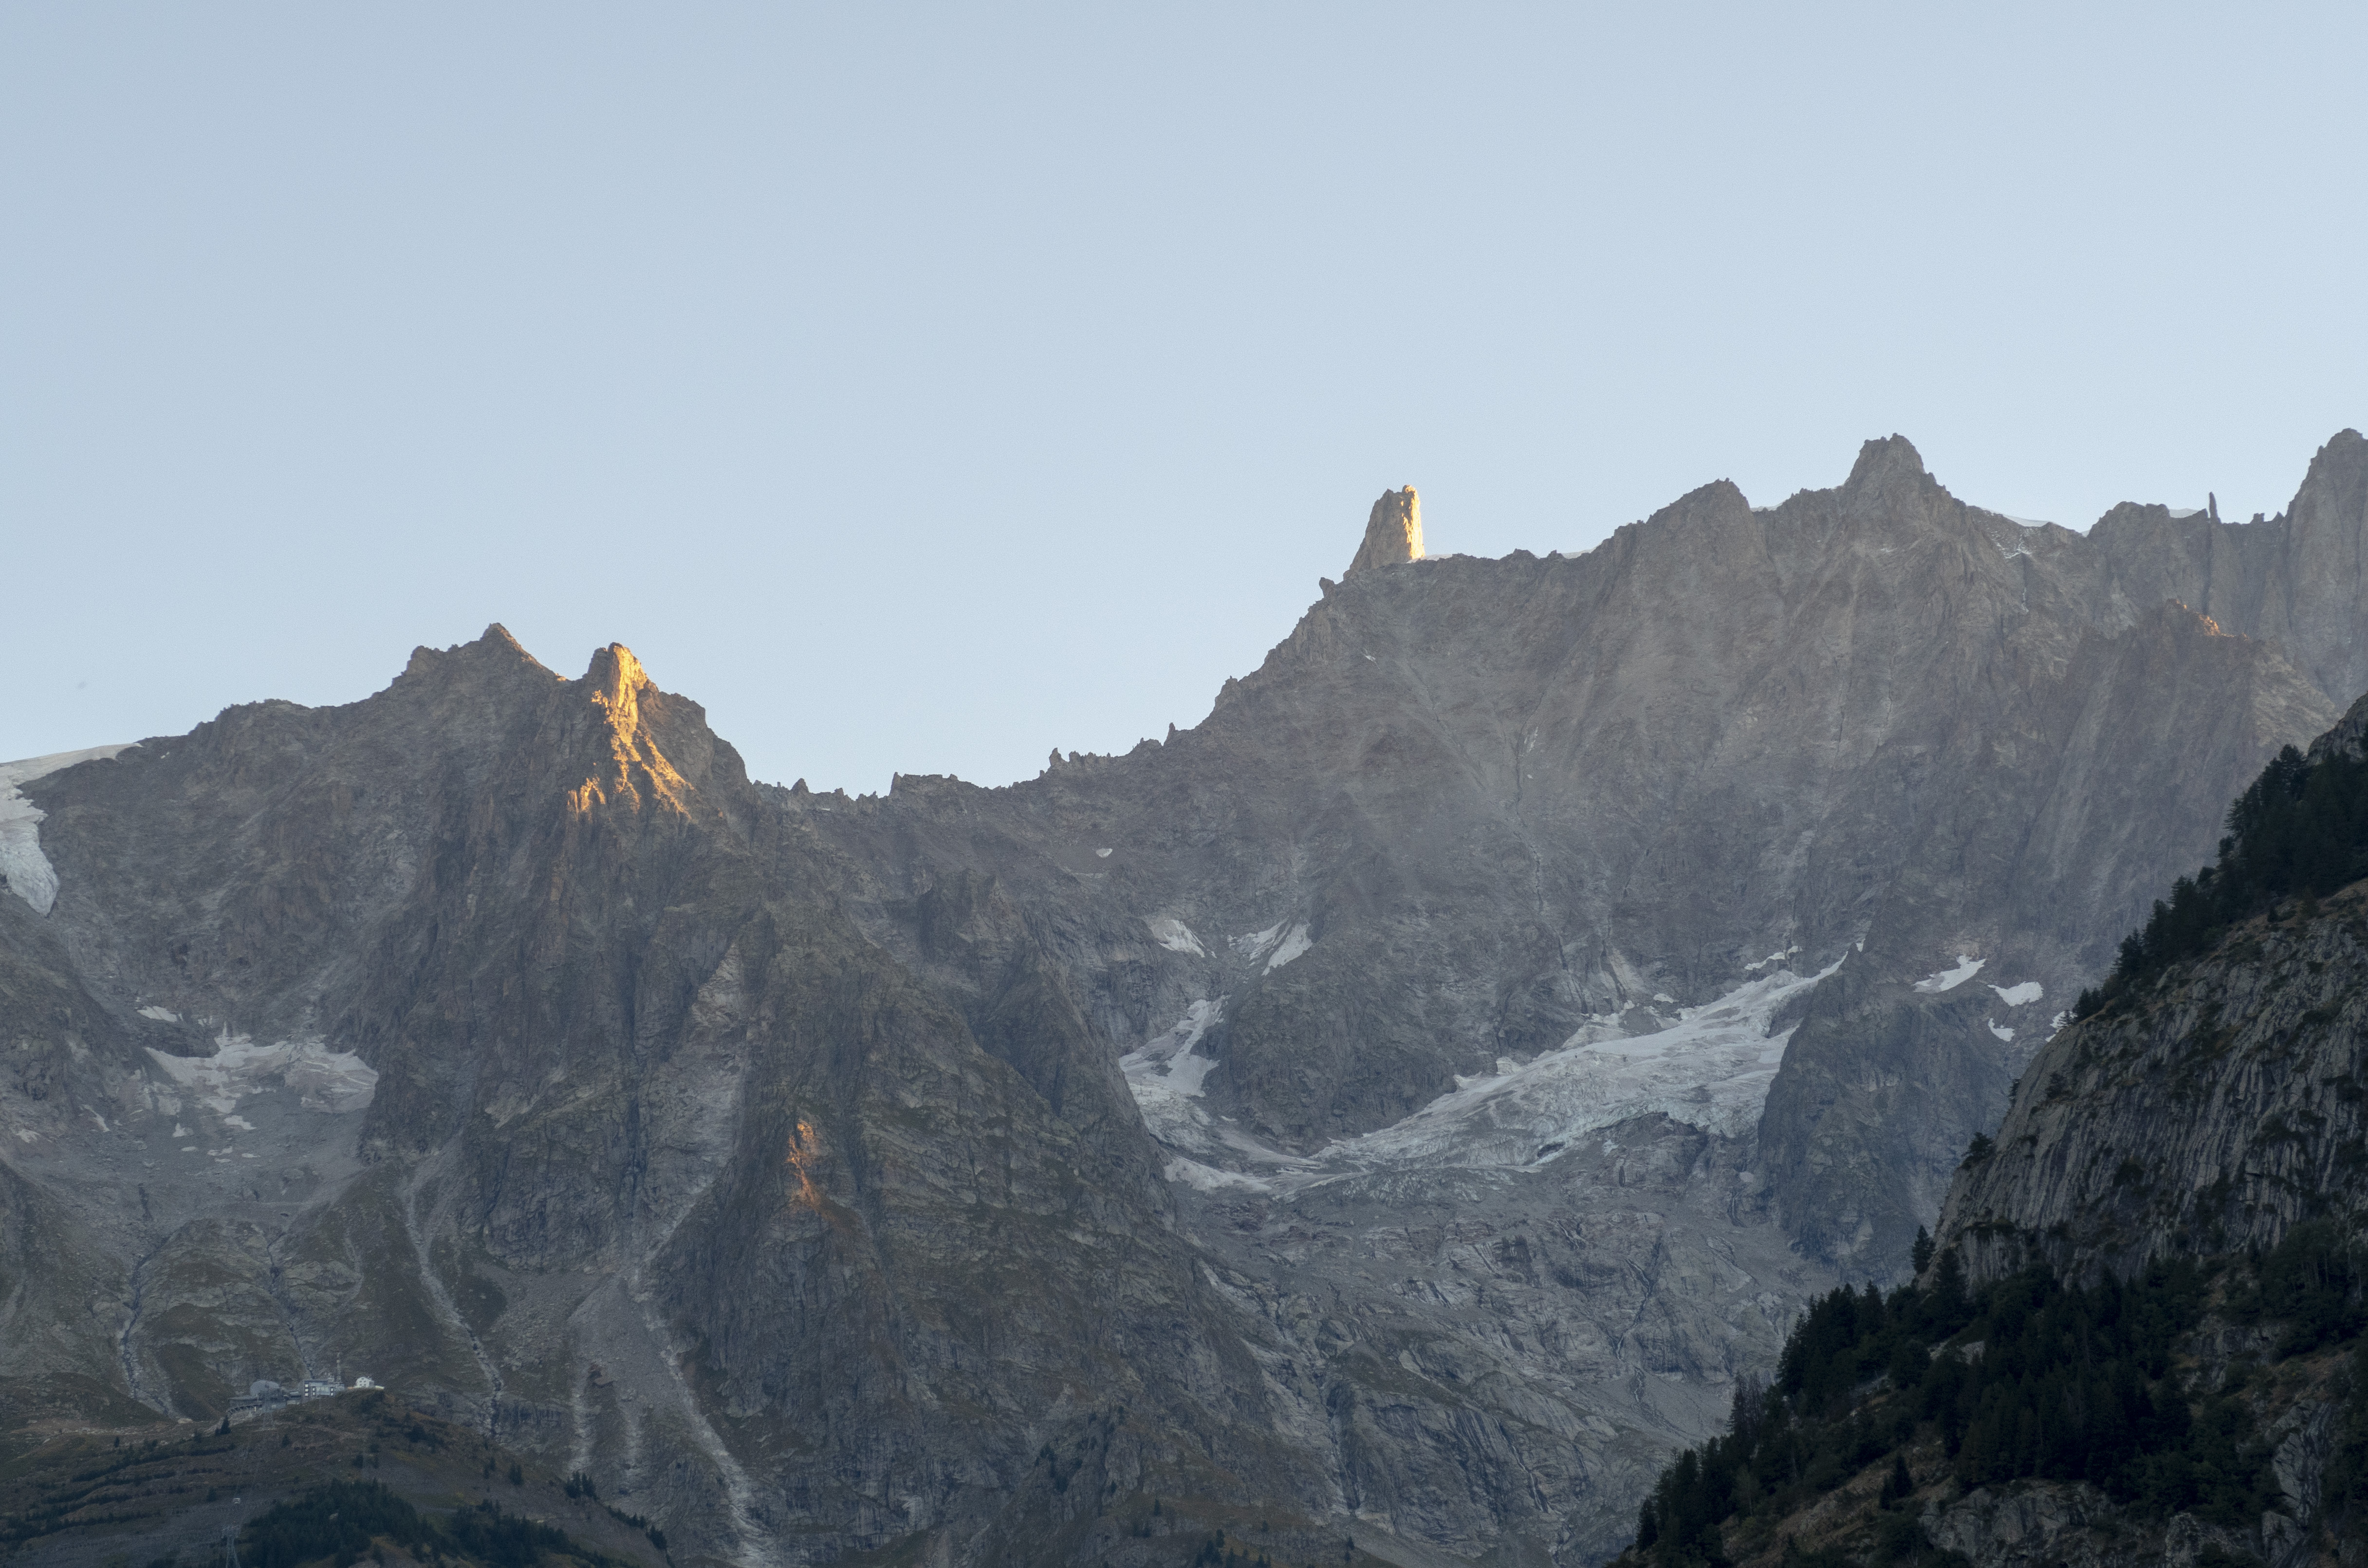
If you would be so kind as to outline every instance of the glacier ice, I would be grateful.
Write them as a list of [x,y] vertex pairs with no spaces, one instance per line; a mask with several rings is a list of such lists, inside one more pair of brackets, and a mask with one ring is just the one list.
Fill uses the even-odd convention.
[[1739,1136],[1756,1122],[1793,1030],[1770,1034],[1767,1028],[1778,1008],[1839,968],[1838,962],[1807,977],[1785,970],[1754,980],[1702,1006],[1687,1009],[1677,1023],[1653,1033],[1616,1038],[1591,1025],[1560,1047],[1510,1071],[1473,1080],[1394,1125],[1332,1145],[1314,1157],[1317,1170],[1345,1174],[1395,1165],[1528,1166],[1548,1162],[1588,1132],[1656,1111],[1723,1136]]
[[40,846],[38,826],[45,815],[19,794],[21,785],[85,761],[110,758],[129,747],[125,744],[63,753],[0,764],[0,878],[38,914],[45,916],[53,905],[58,885],[56,872]]
[[275,1076],[298,1095],[304,1108],[334,1114],[360,1110],[371,1104],[379,1074],[353,1053],[331,1051],[320,1040],[284,1040],[263,1046],[224,1028],[216,1040],[216,1054],[206,1058],[178,1057],[150,1048],[147,1052],[164,1074],[221,1116],[231,1116],[239,1098],[268,1087],[266,1080]]

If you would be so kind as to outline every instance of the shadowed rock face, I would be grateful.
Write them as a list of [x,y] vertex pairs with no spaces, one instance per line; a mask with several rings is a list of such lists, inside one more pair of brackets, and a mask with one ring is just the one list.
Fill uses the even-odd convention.
[[[2366,533],[2356,436],[2326,450],[2280,529],[2309,546],[2262,556],[2257,533],[2132,510],[2090,539],[1958,504],[1898,437],[1869,443],[1846,484],[1762,510],[1713,483],[1579,558],[1421,559],[1413,491],[1384,496],[1352,573],[1195,730],[999,790],[908,776],[882,800],[755,786],[701,714],[612,645],[563,681],[496,629],[345,709],[268,704],[23,783],[56,903],[0,899],[0,1403],[13,1422],[148,1408],[210,1419],[254,1379],[366,1372],[574,1469],[666,1528],[678,1561],[814,1562],[883,1548],[951,1561],[1101,1561],[1154,1495],[1197,1519],[1257,1508],[1304,1555],[1349,1529],[1412,1561],[1592,1561],[1620,1540],[1660,1459],[1720,1419],[1733,1376],[1768,1364],[1794,1304],[1838,1275],[1887,1270],[2057,1010],[2169,874],[2208,855],[2225,802],[2277,746],[2325,730],[2358,617],[2298,580]],[[2222,591],[2236,556],[2267,560],[2253,598]]]
[[[1946,1192],[1936,1237],[1959,1250],[1975,1281],[2009,1272],[2038,1257],[2073,1277],[2128,1276],[2160,1256],[2272,1248],[2297,1221],[2337,1215],[2354,1226],[2368,1207],[2368,883],[2356,883],[2325,901],[2291,901],[2233,927],[2211,949],[2134,987],[2121,1002],[2055,1034],[2032,1059],[1988,1155],[1965,1162]],[[2309,747],[2309,756],[2363,756],[2368,696]]]

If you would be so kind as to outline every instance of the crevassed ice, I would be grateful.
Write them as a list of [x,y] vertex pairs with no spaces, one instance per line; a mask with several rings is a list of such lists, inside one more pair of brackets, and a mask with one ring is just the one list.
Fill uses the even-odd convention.
[[1982,969],[1987,960],[1961,953],[1958,957],[1958,967],[1935,972],[1916,983],[1912,988],[1916,993],[1928,994],[1944,993],[1972,978]]
[[1656,1111],[1724,1136],[1739,1135],[1755,1124],[1793,1031],[1767,1032],[1776,1009],[1839,968],[1838,962],[1808,977],[1786,970],[1747,983],[1655,1034],[1606,1039],[1595,1028],[1583,1029],[1571,1042],[1509,1072],[1471,1081],[1396,1124],[1332,1146],[1315,1157],[1322,1172],[1338,1174],[1394,1165],[1525,1166],[1550,1161],[1589,1131]]
[[217,1113],[226,1116],[234,1111],[239,1098],[268,1087],[267,1080],[275,1077],[298,1093],[303,1108],[336,1115],[361,1109],[371,1104],[379,1074],[353,1053],[331,1051],[319,1040],[284,1040],[263,1046],[225,1028],[216,1039],[216,1053],[211,1058],[180,1058],[149,1048],[148,1053],[165,1075]]
[[130,747],[127,744],[95,747],[0,764],[0,878],[38,914],[45,916],[53,906],[58,886],[56,872],[39,845],[38,825],[46,815],[20,795],[18,786],[80,763],[111,757]]

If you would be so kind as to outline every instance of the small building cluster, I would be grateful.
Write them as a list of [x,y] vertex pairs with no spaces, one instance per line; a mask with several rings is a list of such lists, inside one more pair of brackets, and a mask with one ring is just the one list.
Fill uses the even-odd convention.
[[237,1415],[276,1409],[292,1403],[332,1397],[343,1392],[372,1390],[381,1386],[369,1376],[359,1376],[348,1386],[334,1380],[306,1379],[292,1391],[273,1380],[258,1380],[252,1382],[247,1396],[229,1402],[229,1415]]

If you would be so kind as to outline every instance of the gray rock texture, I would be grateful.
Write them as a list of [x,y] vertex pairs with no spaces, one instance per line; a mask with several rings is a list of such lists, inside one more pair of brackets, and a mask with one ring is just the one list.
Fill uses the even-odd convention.
[[[1660,1460],[1717,1424],[1737,1375],[1766,1369],[1798,1303],[1844,1274],[1885,1273],[2065,1002],[2169,876],[2208,855],[2225,803],[2272,752],[2334,722],[2350,633],[2311,574],[2365,535],[2356,435],[2323,451],[2271,551],[2146,510],[2093,537],[2015,523],[1951,498],[1901,438],[1869,443],[1845,484],[1759,509],[1713,483],[1580,557],[1421,558],[1413,491],[1383,497],[1353,571],[1193,730],[1000,790],[905,776],[882,799],[754,785],[695,703],[661,690],[620,646],[563,680],[495,629],[344,709],[251,704],[207,725],[11,783],[55,898],[0,897],[0,1414],[10,1429],[155,1411],[208,1421],[254,1380],[365,1373],[571,1469],[666,1528],[678,1562],[1169,1562],[1258,1518],[1300,1552],[1360,1548],[1406,1563],[1595,1562],[1619,1544]],[[2238,554],[2265,586],[2200,613]]]
[[[2318,902],[2295,900],[2234,927],[2210,952],[2171,967],[2102,1012],[2058,1032],[2030,1063],[1990,1153],[1959,1169],[1941,1212],[1940,1239],[1959,1248],[1976,1278],[2011,1270],[2034,1255],[2077,1275],[2124,1274],[2162,1255],[2271,1246],[2300,1220],[2368,1211],[2368,1120],[2360,1086],[2368,1064],[2368,882]],[[2368,697],[2309,747],[2309,756],[2360,755],[2368,737]]]

